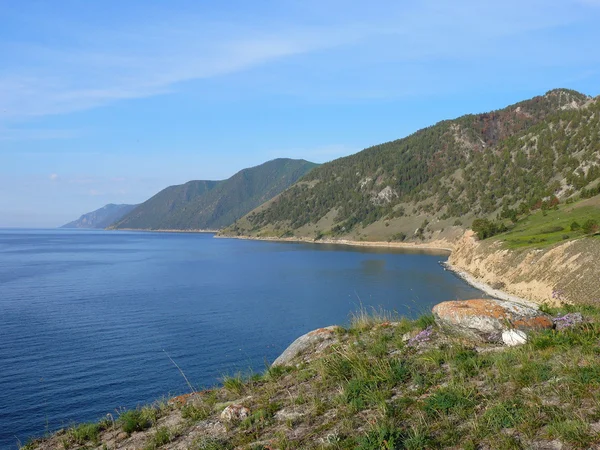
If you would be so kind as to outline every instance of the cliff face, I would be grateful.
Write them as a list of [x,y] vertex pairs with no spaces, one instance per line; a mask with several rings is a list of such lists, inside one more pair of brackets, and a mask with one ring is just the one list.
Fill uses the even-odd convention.
[[540,303],[555,303],[562,302],[582,304],[600,304],[600,239],[588,238],[570,241],[546,249],[514,250],[504,249],[500,241],[478,241],[470,229],[458,242],[448,261],[453,268],[467,272],[479,281],[485,283],[514,295]]

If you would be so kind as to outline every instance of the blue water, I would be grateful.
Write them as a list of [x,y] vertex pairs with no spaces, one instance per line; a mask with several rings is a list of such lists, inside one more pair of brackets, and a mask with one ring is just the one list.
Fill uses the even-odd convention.
[[58,230],[0,230],[0,448],[16,448],[16,443],[75,422],[96,420],[123,407],[129,408],[190,390],[165,352],[169,354],[196,387],[214,386],[223,375],[248,370],[263,371],[266,363],[273,360],[298,336],[317,327],[348,323],[349,313],[358,309],[360,303],[414,316],[442,300],[476,297],[482,294],[438,265],[446,257],[432,254],[398,253],[335,246],[214,239],[212,235]]

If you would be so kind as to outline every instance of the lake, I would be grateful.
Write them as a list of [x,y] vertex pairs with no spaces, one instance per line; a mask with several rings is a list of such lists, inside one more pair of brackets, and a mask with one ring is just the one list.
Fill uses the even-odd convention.
[[0,448],[17,448],[17,442],[77,422],[97,420],[122,408],[129,408],[190,390],[170,356],[196,388],[215,386],[224,375],[251,371],[262,372],[295,338],[315,328],[335,324],[348,324],[350,312],[373,306],[415,317],[440,301],[478,297],[483,294],[440,266],[447,256],[373,248],[226,239],[214,239],[211,234],[89,231],[85,230],[24,230],[2,229],[0,239]]

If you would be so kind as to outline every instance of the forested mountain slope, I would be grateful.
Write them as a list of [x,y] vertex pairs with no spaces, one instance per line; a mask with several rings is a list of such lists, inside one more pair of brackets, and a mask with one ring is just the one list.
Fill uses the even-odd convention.
[[303,160],[276,159],[258,166],[242,170],[225,181],[191,181],[182,185],[168,187],[140,205],[135,210],[110,227],[116,229],[158,229],[181,230],[216,229],[229,225],[257,206],[269,200],[290,186],[317,165]]
[[118,204],[108,204],[97,210],[84,214],[78,219],[64,225],[60,228],[82,228],[103,229],[120,219],[134,209],[138,205]]
[[513,211],[522,212],[542,206],[542,201],[552,202],[555,196],[563,200],[575,194],[593,195],[600,173],[600,101],[571,90],[557,89],[540,96],[488,113],[463,116],[457,119],[443,121],[401,139],[368,148],[356,154],[327,163],[314,170],[272,202],[257,209],[225,232],[231,234],[296,236],[327,235],[378,239],[431,238],[453,226],[468,225],[473,218],[494,216],[502,210],[505,216]]

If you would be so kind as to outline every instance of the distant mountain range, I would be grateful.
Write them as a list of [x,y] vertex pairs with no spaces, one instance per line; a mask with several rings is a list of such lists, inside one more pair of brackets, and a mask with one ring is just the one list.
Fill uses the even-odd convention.
[[103,229],[120,219],[134,209],[138,205],[118,204],[107,204],[101,208],[92,212],[86,213],[76,220],[63,225],[61,228],[80,228]]
[[223,234],[233,236],[322,238],[327,237],[387,241],[455,239],[477,218],[515,220],[540,207],[551,207],[557,203],[595,196],[600,192],[600,97],[593,98],[572,90],[558,89],[490,113],[466,115],[453,120],[445,120],[402,139],[374,146],[352,155],[319,166],[303,160],[277,159],[239,172],[225,181],[194,181],[167,188],[111,222],[95,219],[96,211],[66,226],[82,223],[118,229],[184,230],[221,229]]
[[111,229],[187,230],[215,230],[232,224],[238,219],[253,209],[276,196],[293,184],[317,165],[307,161],[281,158],[270,161],[255,167],[244,169],[226,180],[218,181],[191,181],[181,185],[171,186],[161,191],[109,225]]
[[592,98],[572,90],[556,89],[545,94],[489,113],[468,115],[452,120],[445,120],[402,139],[374,146],[352,155],[321,165],[275,199],[258,208],[223,232],[227,235],[322,238],[327,236],[372,240],[434,239],[460,233],[477,217],[511,217],[556,201],[596,195],[600,178],[600,97]]

